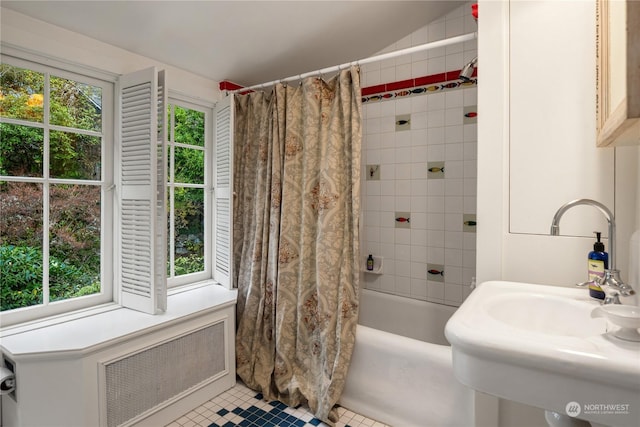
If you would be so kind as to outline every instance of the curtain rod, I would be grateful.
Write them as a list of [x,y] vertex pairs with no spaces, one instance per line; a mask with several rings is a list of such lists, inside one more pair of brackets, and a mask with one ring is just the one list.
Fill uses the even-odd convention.
[[466,34],[419,45],[358,60],[297,75],[286,78],[250,86],[230,91],[228,92],[233,93],[249,91],[255,89],[268,87],[277,84],[297,80],[301,80],[308,77],[335,72],[354,65],[361,65],[393,58],[404,55],[410,54],[472,40],[478,37],[476,32]]

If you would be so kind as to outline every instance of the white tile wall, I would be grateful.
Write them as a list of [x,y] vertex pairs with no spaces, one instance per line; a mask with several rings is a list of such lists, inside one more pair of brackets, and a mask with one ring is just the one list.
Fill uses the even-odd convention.
[[[464,107],[477,105],[477,87],[466,88],[364,104],[363,164],[380,164],[380,181],[367,181],[363,188],[363,253],[365,257],[370,253],[384,257],[383,275],[365,274],[364,284],[368,288],[422,300],[457,306],[468,296],[472,279],[475,275],[476,234],[463,231],[463,214],[476,214],[477,136],[476,123],[464,124]],[[477,54],[477,42],[472,42],[427,51],[362,66],[362,87],[377,85],[459,69]],[[477,26],[471,15],[471,2],[411,34],[384,50],[386,52],[475,31]],[[428,178],[427,162],[445,161],[445,179]],[[444,283],[428,280],[427,263],[444,265]],[[396,228],[395,212],[411,212],[410,229]],[[410,130],[395,131],[396,115],[410,115]]]

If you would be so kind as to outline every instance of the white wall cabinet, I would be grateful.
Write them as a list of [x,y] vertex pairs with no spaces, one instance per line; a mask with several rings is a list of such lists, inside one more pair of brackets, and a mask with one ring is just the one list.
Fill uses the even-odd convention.
[[597,145],[604,146],[640,145],[640,1],[622,1],[598,0],[596,5],[597,31]]

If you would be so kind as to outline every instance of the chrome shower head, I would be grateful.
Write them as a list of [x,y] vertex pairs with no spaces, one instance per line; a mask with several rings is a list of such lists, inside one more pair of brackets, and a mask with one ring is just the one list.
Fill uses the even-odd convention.
[[473,59],[463,67],[460,73],[459,78],[465,82],[467,82],[471,81],[471,77],[473,74],[478,58],[477,56]]

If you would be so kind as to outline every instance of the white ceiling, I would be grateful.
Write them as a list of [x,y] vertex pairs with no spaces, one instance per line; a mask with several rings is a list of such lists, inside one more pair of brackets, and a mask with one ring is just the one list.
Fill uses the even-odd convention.
[[2,6],[30,16],[217,81],[228,80],[247,86],[290,76],[367,57],[394,43],[412,32],[464,3],[460,1],[319,1],[189,1],[185,0],[163,1],[53,1],[1,1]]

